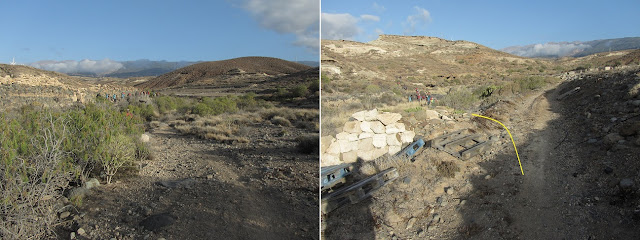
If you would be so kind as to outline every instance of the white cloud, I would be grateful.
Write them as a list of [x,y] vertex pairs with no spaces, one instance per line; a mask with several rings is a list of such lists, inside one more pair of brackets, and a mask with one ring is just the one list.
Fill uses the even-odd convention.
[[35,62],[30,64],[30,66],[41,69],[65,73],[91,73],[95,74],[100,75],[111,73],[116,71],[123,67],[123,64],[106,58],[102,60],[91,60],[85,59],[80,61],[70,60],[61,61],[47,60]]
[[571,55],[578,52],[591,47],[590,45],[584,44],[580,42],[574,42],[570,43],[566,42],[557,43],[553,42],[548,42],[550,43],[527,45],[528,46],[521,46],[511,47],[503,49],[503,51],[516,55],[520,56],[529,57],[546,57],[550,56],[561,57]]
[[360,16],[360,19],[364,21],[371,21],[378,22],[380,21],[380,17],[378,16],[366,14],[364,14]]
[[407,35],[415,33],[416,29],[417,28],[421,27],[425,27],[428,23],[430,23],[432,19],[431,20],[430,12],[423,8],[416,6],[413,8],[415,9],[417,13],[413,15],[408,16],[406,21],[404,22],[403,23],[404,29],[403,31],[405,35]]
[[359,19],[347,13],[338,14],[326,13],[322,13],[322,39],[343,40],[352,40],[356,36],[362,32],[362,30],[357,24]]
[[379,12],[382,12],[386,10],[386,8],[384,6],[380,5],[376,2],[374,2],[372,6],[373,9]]
[[318,51],[319,42],[318,38],[319,26],[319,4],[317,0],[241,0],[243,8],[250,12],[259,24],[264,28],[272,30],[282,34],[295,34],[297,38],[294,44],[306,47],[314,52]]

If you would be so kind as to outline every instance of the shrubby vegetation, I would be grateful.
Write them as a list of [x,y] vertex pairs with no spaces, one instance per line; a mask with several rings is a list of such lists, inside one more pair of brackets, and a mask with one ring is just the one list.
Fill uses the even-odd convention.
[[[139,139],[146,127],[160,126],[158,121],[181,118],[170,123],[180,132],[223,142],[249,142],[243,135],[246,125],[257,122],[268,122],[283,126],[318,130],[319,114],[317,110],[277,108],[271,103],[257,98],[254,93],[241,96],[230,96],[196,99],[167,96],[155,97],[150,103],[133,102],[129,104],[122,102],[116,105],[102,97],[96,97],[95,102],[63,109],[52,109],[36,104],[29,105],[12,112],[0,113],[0,213],[0,239],[40,239],[52,236],[54,228],[59,221],[55,205],[65,192],[75,186],[80,186],[90,178],[97,178],[109,183],[128,172],[136,172],[137,160],[154,159],[149,147]],[[310,91],[317,91],[319,81],[294,87],[288,91],[289,96],[305,95]],[[299,138],[301,151],[307,152],[318,147],[308,138]],[[81,204],[82,198],[68,199],[73,203]]]
[[112,105],[99,102],[95,104],[88,104],[83,108],[76,107],[62,111],[34,105],[25,106],[18,111],[0,115],[0,190],[2,194],[0,201],[0,236],[7,239],[24,239],[43,238],[52,234],[53,228],[57,220],[56,214],[53,208],[56,200],[62,197],[62,192],[72,184],[78,185],[89,177],[104,177],[108,184],[121,167],[132,166],[137,157],[142,157],[139,152],[148,152],[144,144],[139,143],[139,136],[143,131],[141,117],[121,111]]

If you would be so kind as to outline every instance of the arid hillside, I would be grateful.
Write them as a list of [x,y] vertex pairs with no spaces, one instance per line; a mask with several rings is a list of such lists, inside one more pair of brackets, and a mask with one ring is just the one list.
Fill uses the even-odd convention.
[[523,58],[488,48],[479,44],[466,41],[451,41],[434,37],[381,35],[378,39],[367,43],[348,41],[322,40],[322,56],[323,72],[334,78],[362,78],[394,81],[398,79],[432,82],[460,81],[465,82],[475,80],[472,78],[495,78],[511,69],[512,72],[536,70],[549,67],[550,61]]
[[53,107],[66,106],[76,102],[93,101],[96,94],[128,92],[133,92],[134,88],[121,85],[116,82],[104,82],[93,80],[89,80],[60,73],[38,69],[31,67],[19,65],[10,65],[0,64],[0,106],[4,108],[15,108],[25,105],[23,104],[37,103]]
[[212,85],[226,76],[233,75],[277,76],[284,74],[290,74],[311,68],[309,66],[280,59],[268,57],[243,57],[226,60],[206,62],[185,67],[152,79],[136,86],[143,88],[158,89],[186,85]]

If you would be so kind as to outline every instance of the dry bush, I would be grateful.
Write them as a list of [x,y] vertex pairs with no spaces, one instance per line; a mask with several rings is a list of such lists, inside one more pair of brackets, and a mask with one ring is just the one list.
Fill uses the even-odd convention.
[[314,154],[319,154],[319,135],[317,134],[309,134],[311,135],[300,136],[296,138],[297,143],[298,142],[297,146],[298,150],[302,153],[309,154],[316,153]]
[[154,129],[159,127],[160,126],[160,122],[156,121],[151,121],[149,124],[150,128]]
[[[71,169],[62,167],[66,152],[62,151],[62,146],[67,134],[66,128],[59,126],[63,124],[49,118],[47,124],[40,130],[40,134],[32,137],[32,143],[35,151],[27,158],[10,158],[14,149],[0,148],[4,162],[0,166],[0,192],[2,196],[0,203],[0,239],[41,239],[53,235],[53,228],[58,221],[54,207],[57,199],[62,197],[61,189],[65,189],[72,178]],[[7,140],[0,136],[0,146],[5,146]]]
[[280,116],[274,116],[271,120],[272,123],[277,125],[286,127],[290,127],[292,126],[291,122],[287,119]]
[[297,121],[295,124],[296,128],[304,129],[308,129],[314,131],[319,131],[319,122],[313,122],[301,121]]
[[266,109],[260,112],[260,114],[264,120],[270,120],[276,116],[284,118],[292,122],[299,120],[308,121],[316,121],[319,117],[319,111],[316,109],[305,109],[283,108],[273,108],[271,109]]
[[110,184],[113,177],[121,167],[131,164],[133,162],[136,155],[136,149],[131,137],[123,135],[116,135],[118,136],[112,137],[111,141],[107,143],[106,148],[109,155],[99,159],[106,175],[106,180],[107,184]]
[[458,165],[454,162],[448,161],[442,161],[437,165],[437,169],[438,173],[445,177],[450,178],[451,178],[455,177],[455,173],[460,171],[460,169]]
[[234,115],[226,115],[222,116],[217,116],[197,117],[192,122],[179,121],[175,121],[172,123],[174,128],[181,133],[185,134],[198,136],[199,138],[231,143],[234,142],[238,142],[245,143],[250,141],[246,138],[239,136],[237,136],[239,127],[233,117]]
[[258,113],[254,112],[243,112],[234,115],[234,122],[238,125],[246,125],[255,123],[259,123],[263,121],[262,117]]

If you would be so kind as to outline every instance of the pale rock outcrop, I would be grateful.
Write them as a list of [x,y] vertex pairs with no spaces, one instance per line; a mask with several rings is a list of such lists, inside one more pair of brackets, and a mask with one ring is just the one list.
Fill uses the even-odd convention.
[[389,153],[390,155],[394,155],[401,151],[402,149],[402,147],[400,146],[389,146]]
[[426,112],[426,119],[429,120],[434,119],[438,119],[440,118],[440,114],[436,111],[435,110],[431,110],[427,109]]
[[370,151],[374,149],[375,147],[373,144],[373,139],[372,137],[370,138],[366,138],[359,141],[358,146],[358,151]]
[[347,140],[349,135],[349,133],[345,132],[341,132],[337,134],[336,135],[336,139],[339,140]]
[[344,153],[341,154],[341,158],[344,163],[352,163],[357,162],[358,154],[357,156],[358,152],[357,150],[354,150]]
[[349,121],[344,124],[343,131],[349,133],[355,133],[357,134],[363,131],[361,129],[361,125],[360,121]]
[[364,133],[360,133],[358,137],[360,139],[372,138],[374,134],[371,132],[362,132]]
[[339,145],[338,141],[333,141],[327,149],[326,152],[327,153],[336,155],[340,153],[340,143]]
[[414,131],[406,131],[402,133],[401,134],[401,141],[404,143],[409,143],[413,142],[413,140],[415,136],[416,135]]
[[393,134],[387,135],[387,145],[390,146],[400,146],[402,145],[401,138],[400,134],[396,133],[397,134]]
[[360,127],[362,132],[372,133],[374,131],[371,128],[371,122],[368,121],[364,121],[360,123]]
[[329,147],[335,140],[333,136],[328,135],[326,136],[321,137],[321,146],[320,151],[322,152],[326,152],[326,151]]
[[385,134],[375,134],[373,137],[373,143],[374,147],[379,148],[381,148],[387,145],[387,135]]
[[398,113],[391,113],[385,112],[385,113],[377,115],[377,119],[384,125],[387,126],[391,124],[394,124],[401,119],[402,116]]
[[378,112],[377,109],[374,109],[370,111],[366,111],[364,114],[364,120],[367,121],[376,121],[377,119]]
[[378,134],[382,134],[386,132],[386,128],[381,122],[377,121],[371,123],[371,128],[374,133]]
[[[386,155],[387,154],[392,155],[396,154],[402,150],[402,145],[406,143],[411,143],[416,135],[414,131],[407,130],[405,124],[400,122],[402,116],[397,113],[378,113],[377,108],[369,111],[360,111],[351,115],[352,119],[343,125],[341,132],[334,136],[325,136],[321,138],[321,166],[326,166],[335,165],[343,163],[352,163],[361,159],[365,161],[371,161]],[[440,115],[437,111],[427,110],[428,121],[430,119],[442,121],[441,118],[446,119],[446,116]]]

